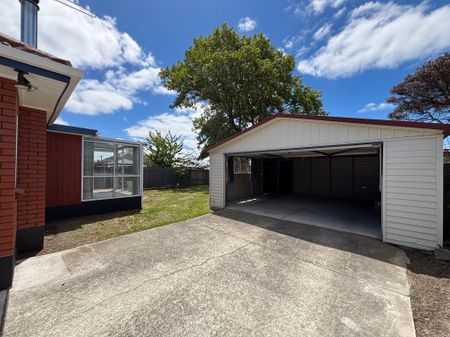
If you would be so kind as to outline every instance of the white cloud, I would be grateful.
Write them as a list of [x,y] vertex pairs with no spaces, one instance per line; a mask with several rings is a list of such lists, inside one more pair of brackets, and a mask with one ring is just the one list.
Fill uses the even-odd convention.
[[[76,11],[55,1],[49,0],[41,0],[39,13],[39,26],[38,47],[42,50],[71,61],[74,66],[85,68],[100,68],[116,66],[126,62],[139,64],[145,55],[138,44],[127,34],[118,30],[115,19],[110,17],[91,17]],[[3,0],[0,15],[0,31],[13,37],[20,38],[20,2],[15,0]]]
[[341,8],[340,10],[338,10],[334,16],[336,18],[340,18],[346,11],[347,10],[346,7]]
[[249,17],[243,17],[245,18],[241,18],[238,24],[238,29],[242,32],[249,32],[255,29],[257,25],[257,24],[256,20],[252,19]]
[[284,48],[289,49],[291,49],[293,47],[295,40],[295,38],[291,37],[284,39],[283,42]]
[[97,115],[101,113],[108,114],[120,109],[130,110],[133,106],[133,102],[131,97],[129,97],[127,93],[123,93],[119,91],[110,84],[106,82],[101,82],[95,79],[82,80],[69,100],[66,107],[69,111],[80,114],[91,115]]
[[330,78],[347,77],[371,68],[394,68],[407,61],[426,58],[450,47],[450,4],[431,10],[426,3],[415,6],[409,5],[399,5],[392,3],[369,2],[354,9],[342,30],[328,40],[325,46],[321,47],[315,54],[298,64],[298,70],[303,73]]
[[377,111],[390,110],[394,108],[394,105],[390,103],[383,102],[378,104],[374,103],[369,103],[365,105],[366,106],[357,111],[361,113],[368,112],[373,112]]
[[[149,91],[158,94],[172,94],[161,85],[158,75],[160,70],[152,54],[144,51],[128,33],[119,31],[115,19],[110,17],[92,17],[73,10],[55,1],[49,0],[40,1],[38,48],[62,58],[70,60],[75,67],[100,71],[100,75],[96,79],[88,78],[81,81],[66,106],[69,111],[82,114],[93,115],[104,113],[112,113],[119,109],[131,109],[135,103],[145,103],[137,96],[140,92]],[[0,16],[0,31],[17,38],[20,36],[20,3],[16,0],[3,0]]]
[[166,135],[169,131],[174,135],[183,137],[184,141],[184,148],[191,151],[197,151],[197,144],[196,135],[193,129],[192,119],[199,117],[204,110],[204,107],[199,104],[194,108],[178,108],[173,112],[165,112],[161,114],[149,116],[147,119],[139,121],[134,125],[124,130],[130,137],[137,139],[141,139],[146,137],[150,131],[156,131],[161,132],[162,135]]
[[55,124],[63,125],[65,126],[69,126],[70,124],[65,120],[60,117],[59,117],[55,120]]
[[147,106],[147,103],[138,97],[137,94],[143,91],[152,92],[158,94],[170,94],[174,93],[161,86],[158,74],[160,69],[151,63],[135,71],[131,71],[122,66],[113,70],[108,70],[105,74],[105,78],[102,82],[96,79],[90,79],[82,80],[79,84],[69,100],[66,107],[69,111],[80,114],[90,115],[107,114],[112,113],[119,109],[130,110],[136,102]]
[[328,7],[337,8],[341,6],[346,0],[310,0],[309,4],[306,8],[311,10],[316,14],[321,14]]
[[295,35],[293,36],[286,37],[283,41],[283,44],[284,48],[289,49],[293,48],[296,45],[303,40],[303,36],[299,35]]
[[332,23],[328,23],[319,28],[314,34],[313,37],[315,41],[320,40],[327,36],[329,34],[332,27]]

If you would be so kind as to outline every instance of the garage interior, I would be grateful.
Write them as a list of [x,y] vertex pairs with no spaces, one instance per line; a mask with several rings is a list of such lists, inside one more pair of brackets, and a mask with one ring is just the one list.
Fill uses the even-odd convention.
[[268,151],[227,155],[226,168],[226,199],[228,208],[295,222],[329,228],[378,238],[382,238],[381,219],[381,154],[382,148],[381,144],[359,144],[361,145],[304,149]]

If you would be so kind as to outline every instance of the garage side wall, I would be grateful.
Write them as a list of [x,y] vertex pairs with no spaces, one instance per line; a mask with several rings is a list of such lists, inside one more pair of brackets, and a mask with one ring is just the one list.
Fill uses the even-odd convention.
[[392,243],[426,249],[433,249],[442,244],[442,216],[443,212],[442,195],[442,168],[443,164],[442,147],[442,137],[413,138],[384,141],[384,234],[384,241]]
[[225,156],[221,153],[210,153],[210,173],[209,177],[210,181],[210,207],[214,209],[225,208]]

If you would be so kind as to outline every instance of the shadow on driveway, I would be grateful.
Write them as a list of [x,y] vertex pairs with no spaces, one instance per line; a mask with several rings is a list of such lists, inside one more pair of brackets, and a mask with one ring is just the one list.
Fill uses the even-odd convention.
[[214,214],[231,219],[242,222],[281,234],[338,250],[360,255],[395,265],[399,267],[406,268],[406,261],[405,256],[398,256],[399,249],[392,245],[385,244],[380,240],[364,236],[311,225],[301,224],[294,222],[272,218],[245,212],[229,209],[225,209],[214,212]]

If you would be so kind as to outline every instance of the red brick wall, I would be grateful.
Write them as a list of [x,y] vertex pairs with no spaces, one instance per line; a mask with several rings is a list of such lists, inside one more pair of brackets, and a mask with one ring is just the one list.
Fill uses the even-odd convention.
[[22,229],[36,227],[41,227],[45,225],[45,201],[46,157],[46,113],[42,111],[20,107],[19,110],[19,130],[18,153],[17,186],[20,193],[17,199],[17,225],[19,230]]
[[0,78],[0,257],[12,255],[14,251],[16,230],[16,212],[15,189],[15,166],[16,144],[16,130],[17,92],[14,86],[15,82],[11,80]]

